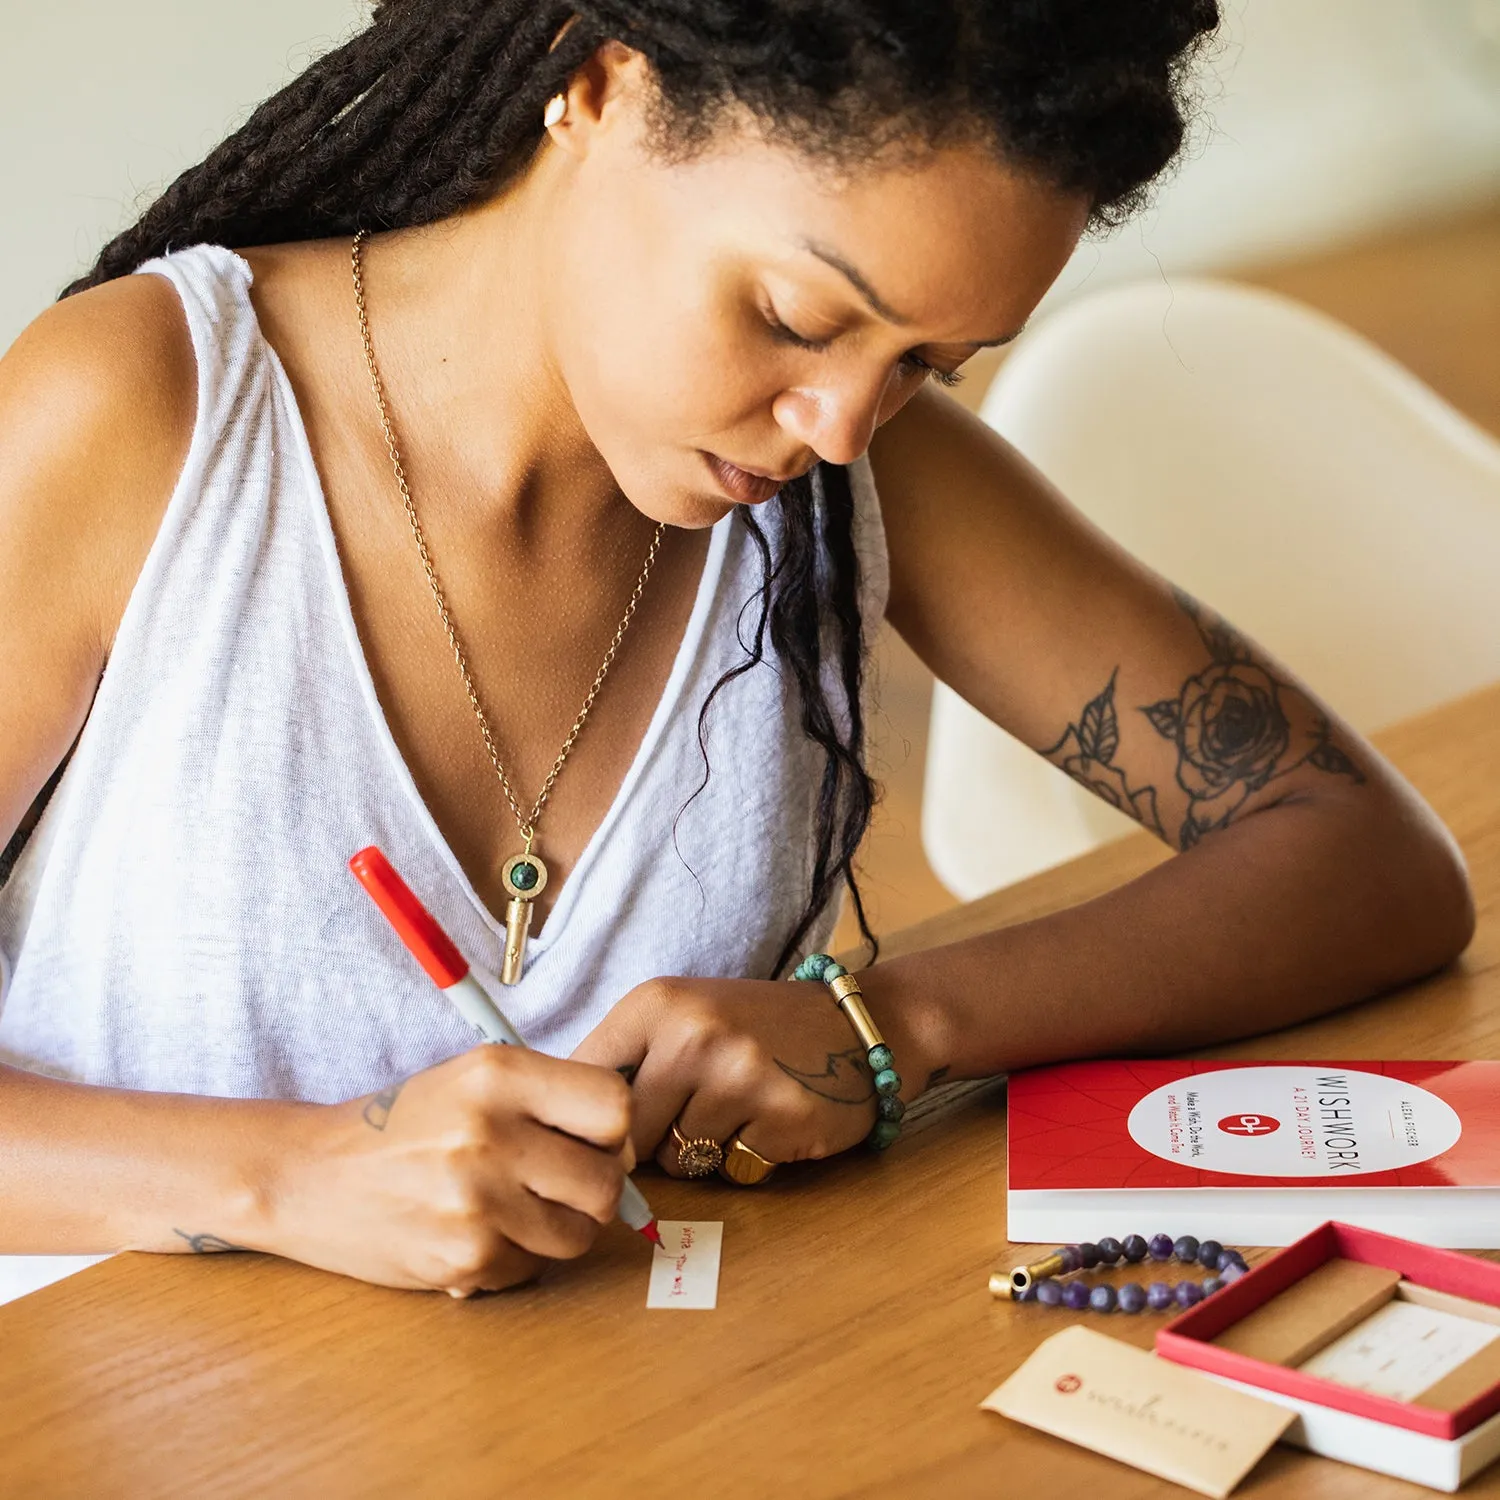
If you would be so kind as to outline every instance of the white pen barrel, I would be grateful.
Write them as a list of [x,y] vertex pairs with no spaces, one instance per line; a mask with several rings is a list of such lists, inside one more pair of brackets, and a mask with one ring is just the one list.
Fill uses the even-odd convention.
[[[488,993],[470,973],[454,984],[442,990],[456,1009],[488,1042],[525,1048],[526,1043],[500,1011]],[[628,1176],[624,1179],[618,1213],[621,1219],[634,1230],[641,1231],[654,1222],[656,1217],[643,1195]]]
[[623,1183],[618,1212],[619,1218],[634,1230],[639,1231],[644,1229],[655,1220],[655,1215],[642,1194],[631,1178],[627,1176]]
[[489,1042],[525,1047],[524,1041],[500,1012],[485,990],[470,973],[442,991],[462,1016]]

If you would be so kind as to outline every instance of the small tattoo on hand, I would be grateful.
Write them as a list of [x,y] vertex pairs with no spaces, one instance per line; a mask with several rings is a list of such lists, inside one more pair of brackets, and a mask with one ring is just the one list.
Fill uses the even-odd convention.
[[779,1059],[775,1059],[776,1065],[806,1090],[834,1103],[860,1106],[875,1097],[875,1090],[863,1048],[855,1048],[826,1054],[824,1070],[817,1072],[800,1070]]
[[248,1253],[248,1247],[239,1246],[211,1233],[190,1234],[174,1227],[173,1233],[186,1241],[192,1254]]
[[376,1130],[385,1131],[393,1107],[404,1086],[405,1079],[373,1095],[367,1102],[362,1111],[362,1116],[366,1123]]

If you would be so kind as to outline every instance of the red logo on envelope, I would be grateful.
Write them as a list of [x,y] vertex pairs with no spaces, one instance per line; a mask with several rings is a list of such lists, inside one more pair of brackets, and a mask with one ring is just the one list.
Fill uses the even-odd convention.
[[1227,1116],[1218,1121],[1218,1129],[1225,1133],[1247,1137],[1266,1135],[1274,1132],[1280,1128],[1280,1121],[1273,1116],[1262,1114],[1245,1113]]
[[1072,1374],[1066,1374],[1055,1380],[1055,1388],[1059,1393],[1070,1394],[1081,1388],[1082,1382],[1080,1378]]

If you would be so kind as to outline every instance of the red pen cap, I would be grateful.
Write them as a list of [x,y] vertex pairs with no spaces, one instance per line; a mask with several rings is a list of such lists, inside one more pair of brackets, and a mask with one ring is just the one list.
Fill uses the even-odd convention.
[[439,988],[446,989],[464,978],[470,968],[459,950],[406,884],[377,846],[371,845],[357,852],[349,861],[350,869],[379,907],[405,945]]

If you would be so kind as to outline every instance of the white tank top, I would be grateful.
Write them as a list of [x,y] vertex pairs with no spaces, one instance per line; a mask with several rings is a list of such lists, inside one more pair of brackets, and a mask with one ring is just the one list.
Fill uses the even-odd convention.
[[[289,380],[254,317],[249,264],[223,247],[195,246],[141,267],[174,283],[184,304],[198,366],[198,410],[186,464],[122,619],[115,646],[70,764],[0,895],[0,1062],[87,1083],[215,1095],[335,1101],[368,1092],[466,1049],[476,1039],[405,951],[345,866],[355,849],[377,842],[481,973],[499,969],[505,929],[483,905],[423,803],[379,706],[354,622],[319,478]],[[565,1056],[633,985],[656,975],[766,976],[806,901],[821,753],[802,735],[796,692],[771,657],[724,689],[710,718],[708,786],[683,810],[703,776],[697,740],[698,709],[721,675],[746,659],[737,623],[756,619],[762,565],[744,524],[733,513],[715,526],[695,604],[661,699],[617,796],[529,948],[522,982],[498,993],[528,1044]],[[889,574],[869,461],[851,466],[867,635],[883,616]],[[827,942],[836,913],[830,908],[808,936],[809,949]],[[760,511],[774,553],[777,517]]]

